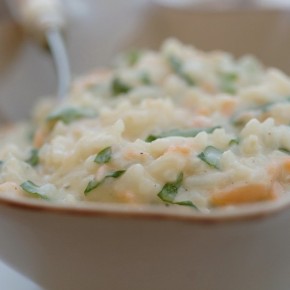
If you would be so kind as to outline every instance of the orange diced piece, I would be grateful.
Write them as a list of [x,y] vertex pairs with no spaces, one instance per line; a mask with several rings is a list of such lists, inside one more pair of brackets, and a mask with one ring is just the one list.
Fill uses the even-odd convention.
[[245,184],[247,185],[235,186],[231,187],[222,191],[214,192],[210,199],[210,200],[213,205],[218,206],[232,205],[246,203],[251,203],[261,201],[271,200],[275,199],[276,195],[271,186],[263,184]]

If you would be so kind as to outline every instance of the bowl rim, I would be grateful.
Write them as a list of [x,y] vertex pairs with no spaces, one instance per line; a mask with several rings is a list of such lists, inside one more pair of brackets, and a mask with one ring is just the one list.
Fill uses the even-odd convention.
[[14,197],[0,196],[0,206],[12,209],[39,213],[58,214],[69,216],[88,217],[120,218],[133,219],[146,219],[180,221],[194,223],[198,223],[215,224],[231,222],[240,222],[258,220],[263,220],[279,214],[283,214],[290,209],[290,194],[289,196],[281,197],[276,200],[244,205],[234,206],[223,208],[218,208],[211,211],[196,211],[186,207],[180,206],[146,205],[108,203],[84,202],[80,202],[71,204],[51,203],[47,201],[31,199],[27,197]]

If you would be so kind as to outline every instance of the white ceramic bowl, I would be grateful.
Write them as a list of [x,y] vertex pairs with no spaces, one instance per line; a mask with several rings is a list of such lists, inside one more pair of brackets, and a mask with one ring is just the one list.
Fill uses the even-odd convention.
[[110,290],[114,289],[123,290],[133,289],[144,290],[208,290],[275,290],[288,290],[290,283],[290,201],[280,200],[275,202],[243,207],[236,209],[222,210],[206,215],[179,208],[132,207],[119,205],[80,205],[76,207],[65,207],[27,200],[7,200],[0,197],[0,256],[5,262],[46,289],[51,290],[86,290],[95,289]]
[[[12,267],[27,276],[47,290],[115,290],[290,290],[290,200],[284,200],[215,212],[210,215],[203,215],[181,208],[128,207],[121,205],[80,205],[76,207],[52,205],[30,200],[8,200],[0,197],[0,258]],[[192,43],[203,49],[225,49],[238,55],[248,52],[254,53],[267,64],[278,66],[289,72],[290,68],[289,56],[290,48],[290,37],[283,37],[289,34],[290,22],[287,12],[276,11],[230,12],[206,15],[202,12],[195,12],[167,9],[148,10],[146,0],[110,0],[64,1],[70,3],[87,4],[75,7],[75,17],[68,35],[70,57],[75,74],[83,73],[88,69],[107,63],[116,52],[131,45],[155,47],[166,37],[174,35],[185,42]],[[17,40],[13,46],[14,27],[6,23],[0,26],[0,37],[15,48],[5,47],[0,52],[0,58],[6,60],[0,68],[0,106],[10,118],[26,116],[37,96],[53,93],[56,86],[50,60],[30,43]]]

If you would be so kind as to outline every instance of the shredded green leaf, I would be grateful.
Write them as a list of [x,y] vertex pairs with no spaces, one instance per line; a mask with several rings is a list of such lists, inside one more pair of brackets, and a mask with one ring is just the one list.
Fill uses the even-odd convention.
[[137,64],[140,59],[142,55],[142,51],[136,49],[132,49],[134,50],[129,51],[126,56],[127,61],[130,66],[135,66],[133,65]]
[[180,129],[175,129],[167,131],[161,132],[160,134],[156,135],[149,135],[146,139],[145,141],[148,142],[152,142],[156,140],[157,139],[175,136],[188,138],[190,137],[194,137],[201,132],[204,132],[211,133],[215,130],[221,127],[217,126],[214,126],[216,127],[204,128],[200,128]]
[[240,141],[239,138],[233,138],[235,139],[231,139],[229,143],[229,146],[239,145]]
[[172,204],[174,204],[183,206],[187,206],[192,207],[196,209],[198,208],[192,203],[193,202],[188,200],[186,201],[172,202]]
[[218,149],[213,146],[207,146],[204,151],[197,155],[200,159],[210,166],[214,168],[219,169],[219,165],[221,156],[223,153],[222,151]]
[[[273,107],[277,105],[286,104],[290,102],[290,98],[288,95],[285,99],[278,101],[265,103],[265,104],[248,108],[245,110],[240,111],[236,113],[231,117],[230,121],[233,125],[237,126],[241,126],[248,122],[249,120],[250,119],[254,117],[259,119],[259,114],[266,113],[270,111]],[[252,114],[252,117],[249,117],[249,115],[243,115],[249,112],[253,113]]]
[[171,55],[168,59],[170,65],[173,71],[177,74],[181,74],[182,72],[182,61],[180,59],[173,55]]
[[27,133],[26,137],[29,142],[32,142],[34,138],[35,134],[35,130],[36,130],[32,125],[30,126],[34,128],[30,128],[27,132]]
[[181,76],[184,81],[189,85],[192,86],[196,85],[196,83],[191,76],[185,73],[184,72]]
[[98,153],[94,160],[94,162],[98,163],[99,164],[103,164],[107,163],[111,160],[112,154],[112,149],[111,147],[107,147],[105,148]]
[[179,77],[185,81],[188,85],[193,86],[195,85],[195,82],[193,78],[183,71],[183,64],[181,60],[177,57],[172,55],[168,58],[168,61],[172,69]]
[[41,188],[41,187],[32,182],[33,181],[28,180],[28,181],[23,182],[20,186],[24,191],[28,193],[37,198],[38,198],[42,199],[47,200],[49,199],[45,194]]
[[262,113],[266,113],[267,112],[273,107],[276,105],[282,104],[286,103],[285,104],[290,102],[290,97],[287,97],[283,100],[282,100],[274,102],[269,102],[265,104],[261,105],[255,109],[261,111]]
[[231,94],[235,94],[236,92],[236,82],[238,78],[238,76],[237,74],[233,72],[234,73],[225,73],[221,75],[221,82],[220,84],[221,90],[227,93]]
[[99,180],[99,181],[95,179],[93,180],[91,180],[88,184],[84,192],[86,196],[87,194],[88,196],[89,191],[90,192],[102,184],[105,180],[106,179]]
[[103,179],[99,180],[94,179],[89,182],[84,192],[85,195],[87,195],[93,190],[100,186],[100,185],[104,183],[107,178],[117,178],[119,177],[125,173],[125,170],[118,170],[120,171],[115,171],[110,173],[106,175]]
[[168,204],[174,204],[179,205],[188,206],[196,208],[196,206],[190,201],[175,201],[176,196],[180,187],[181,187],[183,180],[183,174],[181,171],[177,177],[177,178],[175,182],[166,183],[161,190],[157,195],[161,200]]
[[89,109],[73,107],[66,107],[68,108],[63,108],[55,111],[49,115],[48,114],[47,121],[61,121],[66,124],[68,124],[76,120],[84,118],[91,118],[96,116],[96,112],[93,111]]
[[269,111],[274,105],[281,103],[282,102],[268,102],[270,103],[266,103],[262,105],[260,105],[260,106],[255,109],[261,112],[261,113],[265,113]]
[[38,156],[39,150],[35,148],[34,148],[32,149],[31,149],[30,153],[30,157],[25,161],[32,166],[34,166],[38,165],[39,161],[39,154]]
[[151,78],[150,80],[150,76],[148,72],[143,71],[140,75],[140,82],[141,80],[142,84],[147,85],[151,85],[152,83]]
[[131,87],[122,81],[120,78],[116,77],[112,80],[111,87],[111,91],[113,96],[117,96],[121,94],[124,94],[128,93],[131,89]]
[[282,148],[282,147],[278,149],[280,151],[286,154],[290,155],[290,150],[289,150],[285,148]]

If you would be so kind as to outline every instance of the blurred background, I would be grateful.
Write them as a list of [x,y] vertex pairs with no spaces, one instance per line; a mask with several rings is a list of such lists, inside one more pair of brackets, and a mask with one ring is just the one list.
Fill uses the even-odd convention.
[[[268,66],[277,66],[290,74],[290,12],[290,0],[117,0],[61,0],[68,19],[68,23],[66,31],[66,43],[72,70],[74,76],[85,73],[96,67],[109,65],[117,53],[123,50],[140,47],[157,48],[166,37],[174,36],[201,49],[207,50],[218,49],[227,50],[237,56],[248,53],[256,55]],[[57,84],[53,64],[49,55],[26,36],[17,24],[12,20],[4,0],[0,0],[0,112],[10,118],[17,119],[27,117],[35,100],[41,96],[51,95],[55,94]]]

